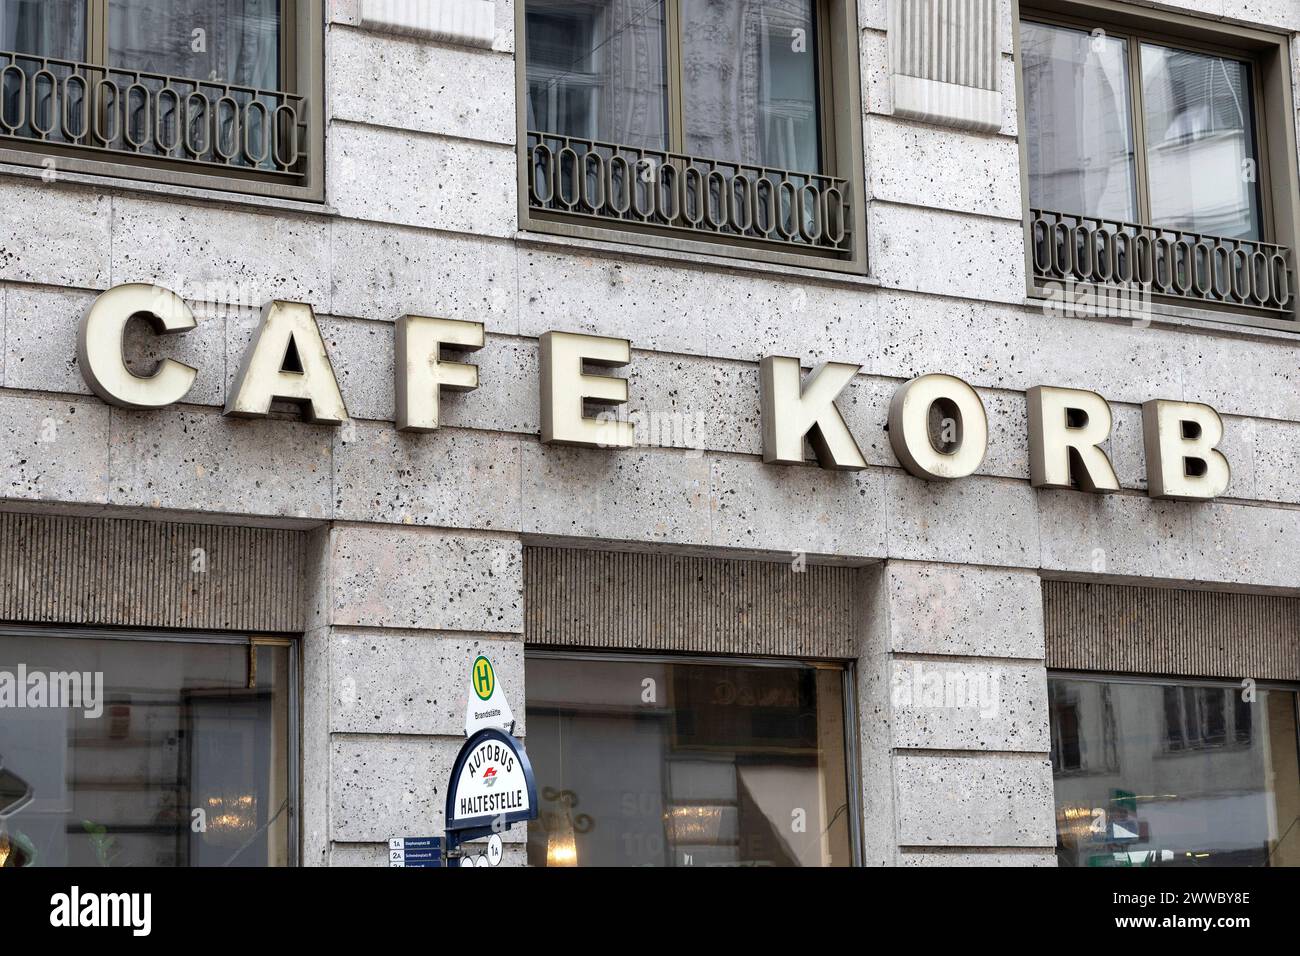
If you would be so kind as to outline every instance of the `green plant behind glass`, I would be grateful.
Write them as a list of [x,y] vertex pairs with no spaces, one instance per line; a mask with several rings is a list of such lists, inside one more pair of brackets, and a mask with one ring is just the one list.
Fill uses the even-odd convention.
[[101,867],[111,867],[121,852],[117,845],[116,837],[108,835],[106,827],[84,819],[81,824],[88,835],[97,860],[97,864]]

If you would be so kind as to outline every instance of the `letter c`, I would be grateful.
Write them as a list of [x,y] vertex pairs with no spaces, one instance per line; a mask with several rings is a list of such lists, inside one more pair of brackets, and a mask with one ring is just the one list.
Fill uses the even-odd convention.
[[197,327],[195,315],[180,297],[169,290],[153,285],[134,283],[115,287],[101,294],[87,311],[80,324],[78,340],[78,360],[83,377],[93,392],[106,402],[121,407],[143,409],[160,408],[180,401],[190,391],[198,374],[195,368],[170,359],[163,359],[150,376],[138,376],[127,367],[123,352],[123,336],[130,320],[138,316],[148,321],[157,335],[181,333]]

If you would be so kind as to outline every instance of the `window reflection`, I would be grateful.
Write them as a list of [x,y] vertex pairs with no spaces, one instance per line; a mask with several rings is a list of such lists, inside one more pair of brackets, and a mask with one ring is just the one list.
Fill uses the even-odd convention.
[[683,91],[687,153],[732,161],[804,172],[820,172],[818,110],[816,90],[818,70],[813,0],[685,0],[682,7]]
[[281,20],[279,0],[225,0],[215,3],[193,0],[109,0],[109,63],[115,67],[235,84],[269,90],[279,89]]
[[0,673],[103,674],[99,714],[77,707],[5,708],[0,719],[0,760],[4,769],[30,786],[31,802],[0,819],[0,846],[8,866],[255,866],[288,864],[292,821],[289,748],[291,737],[289,701],[291,646],[257,644],[254,687],[250,687],[250,645],[234,643],[0,635]]
[[1255,140],[1250,90],[1251,79],[1248,64],[1222,57],[1146,44],[1142,46],[1143,95],[1145,107],[1146,145],[1152,216],[1160,225],[1234,238],[1260,238]]
[[[1024,20],[1021,27],[1030,200],[1033,208],[1242,239],[1261,239],[1258,157],[1250,65],[1243,61],[1114,36],[1106,32]],[[1140,112],[1135,116],[1133,86],[1139,84]],[[1146,195],[1139,199],[1139,158]],[[1142,131],[1144,151],[1137,149],[1136,128]]]
[[1023,66],[1031,206],[1037,208],[1134,222],[1140,217],[1137,208],[1135,151],[1129,81],[1128,46],[1124,39],[1028,21],[1022,23]]
[[528,0],[526,17],[527,63],[527,121],[529,129],[644,148],[667,147],[667,89],[665,69],[665,12],[661,0]]
[[1300,767],[1297,763],[1296,693],[1288,690],[1255,688],[1253,701],[1239,687],[1192,682],[1145,683],[1101,678],[1052,678],[1049,684],[1059,863],[1072,866],[1259,866],[1300,865]]
[[[692,156],[811,173],[822,171],[815,0],[670,0],[671,8],[662,0],[528,0],[526,11],[527,73],[527,124],[531,130],[646,149],[683,151]],[[680,112],[680,127],[670,138],[670,114]],[[680,59],[680,68],[669,72],[670,52]],[[680,22],[670,36],[669,9]]]
[[86,53],[86,0],[0,0],[0,50],[39,56],[71,60],[83,60]]
[[684,866],[733,865],[782,866],[850,865],[852,861],[843,703],[843,670],[828,667],[710,664],[654,659],[570,657],[530,653],[527,661],[528,745],[542,804],[542,816],[529,827],[529,863],[540,866]]

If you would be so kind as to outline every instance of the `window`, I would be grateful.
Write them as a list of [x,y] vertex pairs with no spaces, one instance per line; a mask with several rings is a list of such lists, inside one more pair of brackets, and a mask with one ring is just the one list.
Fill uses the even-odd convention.
[[296,855],[296,646],[284,640],[97,632],[93,634],[0,631],[0,866],[267,866],[291,864]]
[[844,669],[836,666],[529,652],[526,663],[528,747],[541,801],[541,816],[528,827],[528,859],[536,866],[809,866],[852,865],[855,829],[848,764]]
[[[1115,771],[1117,764],[1117,742],[1114,707],[1110,685],[1101,685],[1090,707],[1081,708],[1078,689],[1063,688],[1051,698],[1050,714],[1051,724],[1051,760],[1054,773],[1061,774]],[[1082,731],[1080,723],[1088,712],[1099,722],[1086,736]]]
[[1252,708],[1241,696],[1223,688],[1184,686],[1164,688],[1164,708],[1166,725],[1165,746],[1170,753],[1236,745],[1249,746],[1252,741]]
[[860,264],[861,209],[855,208],[850,181],[858,181],[861,134],[856,92],[845,78],[857,76],[856,29],[835,33],[837,23],[856,23],[855,5],[839,0],[528,0],[520,5],[525,48],[521,78],[524,213],[531,227],[594,236],[612,228],[641,238],[666,237],[697,251],[727,251],[719,246],[742,246],[746,255],[763,258],[792,253]]
[[[1270,320],[1294,321],[1295,298],[1292,250],[1291,191],[1283,181],[1273,190],[1265,141],[1265,76],[1270,70],[1258,51],[1218,46],[1200,39],[1154,35],[1137,26],[1104,24],[1070,16],[1022,20],[1020,30],[1031,255],[1036,280],[1143,287],[1159,297],[1255,312]],[[1294,164],[1293,154],[1276,172],[1285,180]]]
[[319,0],[183,0],[0,0],[0,157],[30,164],[57,163],[58,168],[310,199],[319,194],[321,10]]
[[[1240,685],[1197,681],[1153,681],[1061,674],[1049,678],[1059,863],[1071,866],[1300,866],[1300,766],[1297,759],[1297,693],[1290,687],[1257,685],[1252,699]],[[1114,759],[1092,761],[1091,754],[1104,754],[1109,746]],[[1071,720],[1055,719],[1061,709],[1070,710]]]

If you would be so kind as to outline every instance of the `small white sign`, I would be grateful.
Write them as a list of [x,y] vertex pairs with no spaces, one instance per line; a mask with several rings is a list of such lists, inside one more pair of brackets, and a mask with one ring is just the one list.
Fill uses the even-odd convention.
[[1134,840],[1139,839],[1140,834],[1136,827],[1131,827],[1127,823],[1123,824],[1117,822],[1113,824],[1113,839],[1118,840]]
[[498,729],[508,734],[512,732],[515,723],[512,712],[491,662],[485,655],[478,655],[470,666],[465,726],[466,737],[472,736],[482,729]]
[[503,858],[503,842],[499,835],[495,833],[489,836],[486,855],[489,864],[493,867],[499,866]]

